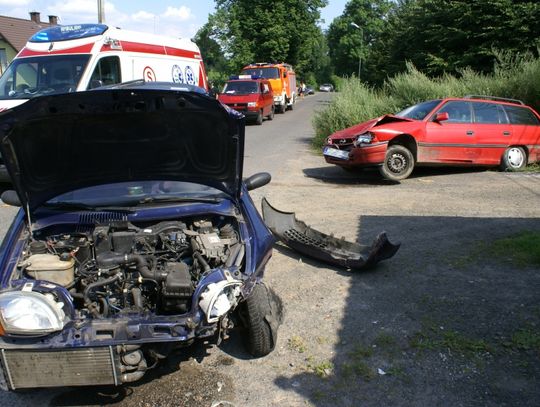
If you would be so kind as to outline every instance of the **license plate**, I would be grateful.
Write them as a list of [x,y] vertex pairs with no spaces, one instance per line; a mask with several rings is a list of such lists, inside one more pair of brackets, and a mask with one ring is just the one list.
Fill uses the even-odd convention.
[[344,150],[341,150],[329,147],[325,147],[323,151],[323,155],[329,156],[340,159],[347,160],[349,157],[349,152]]

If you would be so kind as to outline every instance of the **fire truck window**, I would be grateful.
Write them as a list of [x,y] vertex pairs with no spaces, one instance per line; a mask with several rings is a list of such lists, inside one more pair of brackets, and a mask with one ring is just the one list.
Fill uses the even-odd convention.
[[89,88],[97,87],[97,83],[104,86],[119,83],[121,82],[120,65],[119,57],[115,56],[111,56],[109,57],[105,57],[100,59],[97,64],[91,77]]

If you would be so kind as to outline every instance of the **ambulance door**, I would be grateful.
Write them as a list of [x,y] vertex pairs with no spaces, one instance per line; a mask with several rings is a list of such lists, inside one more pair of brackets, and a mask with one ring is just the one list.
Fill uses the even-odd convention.
[[120,83],[122,82],[120,59],[118,56],[104,56],[97,60],[96,64],[86,89],[90,89]]

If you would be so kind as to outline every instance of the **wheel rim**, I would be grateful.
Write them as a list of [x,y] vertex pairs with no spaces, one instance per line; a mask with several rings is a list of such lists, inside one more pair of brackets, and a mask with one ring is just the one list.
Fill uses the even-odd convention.
[[394,153],[388,158],[387,163],[388,168],[392,173],[399,174],[403,172],[407,169],[408,165],[408,161],[406,156],[400,153]]
[[517,148],[510,148],[507,155],[507,160],[510,166],[514,168],[517,168],[521,167],[524,161],[524,157],[522,152],[521,149]]

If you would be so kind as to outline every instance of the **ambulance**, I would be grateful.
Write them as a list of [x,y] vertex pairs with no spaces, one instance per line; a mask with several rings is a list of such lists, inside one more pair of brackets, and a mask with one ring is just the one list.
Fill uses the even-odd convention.
[[291,65],[284,63],[272,63],[265,62],[261,63],[255,63],[245,66],[240,73],[243,75],[252,75],[268,79],[274,92],[274,103],[276,112],[280,113],[284,113],[287,109],[292,110],[296,101],[297,95],[296,75]]
[[180,39],[124,30],[101,24],[78,24],[76,25],[52,26],[34,34],[12,62],[0,78],[0,111],[14,107],[33,97],[69,92],[81,91],[132,80],[161,81],[200,86],[208,91],[207,79],[200,51],[196,44],[187,39]]

